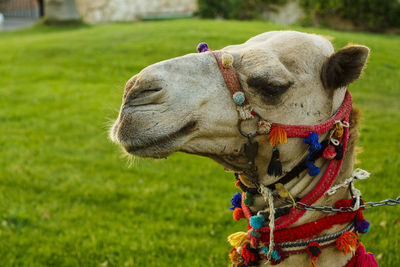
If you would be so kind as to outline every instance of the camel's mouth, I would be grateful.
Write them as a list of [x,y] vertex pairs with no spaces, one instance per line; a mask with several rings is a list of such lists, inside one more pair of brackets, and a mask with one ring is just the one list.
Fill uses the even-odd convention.
[[139,156],[152,157],[156,158],[165,157],[171,154],[177,150],[175,147],[177,146],[178,140],[194,131],[197,126],[197,121],[190,121],[178,130],[174,132],[161,136],[155,138],[153,137],[147,140],[140,143],[127,145],[122,145],[126,152],[130,154]]

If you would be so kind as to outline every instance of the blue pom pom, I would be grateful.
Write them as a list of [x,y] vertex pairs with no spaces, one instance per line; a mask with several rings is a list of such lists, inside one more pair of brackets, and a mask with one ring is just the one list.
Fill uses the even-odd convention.
[[277,250],[273,250],[272,254],[272,258],[276,261],[280,260],[281,259],[281,255],[280,257]]
[[262,235],[258,232],[257,233],[254,229],[251,229],[250,234],[250,235],[254,237],[258,238]]
[[266,257],[269,251],[269,248],[265,246],[264,245],[261,249],[261,251]]
[[241,208],[241,206],[242,194],[240,193],[235,193],[231,199],[231,204],[234,206],[230,208],[230,210],[234,210],[236,208]]
[[356,229],[358,232],[363,234],[368,232],[370,228],[370,224],[365,218],[364,220],[358,221],[356,223]]
[[262,226],[262,224],[265,220],[264,216],[260,214],[258,215],[252,216],[250,219],[250,225],[255,229],[260,229]]
[[245,97],[244,93],[239,91],[239,92],[234,93],[233,95],[233,99],[236,104],[240,106],[244,103],[245,99]]
[[309,170],[308,172],[310,176],[315,176],[319,174],[320,172],[320,168],[316,167],[314,163],[310,161],[306,161],[306,165]]
[[203,42],[198,44],[197,49],[198,53],[200,53],[207,52],[209,49],[208,44]]
[[309,147],[309,151],[311,152],[315,152],[320,150],[321,149],[321,145],[318,141],[319,137],[317,133],[313,132],[311,132],[308,137],[304,141],[305,143],[310,145]]

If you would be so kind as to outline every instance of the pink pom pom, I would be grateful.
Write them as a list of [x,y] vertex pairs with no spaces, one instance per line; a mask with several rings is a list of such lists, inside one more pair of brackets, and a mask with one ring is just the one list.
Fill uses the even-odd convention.
[[337,153],[336,154],[335,147],[331,145],[328,145],[328,148],[327,146],[323,153],[323,157],[329,160],[330,160],[334,159]]
[[357,250],[356,253],[357,258],[356,259],[356,267],[378,267],[378,264],[375,258],[374,254],[370,253],[371,252],[366,253],[365,247],[361,245],[360,245]]

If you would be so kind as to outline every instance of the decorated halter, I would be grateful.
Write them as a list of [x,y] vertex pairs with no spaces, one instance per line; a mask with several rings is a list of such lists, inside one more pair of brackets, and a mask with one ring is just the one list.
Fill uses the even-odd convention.
[[[378,266],[372,253],[366,253],[358,237],[358,233],[367,233],[370,224],[363,218],[360,206],[360,192],[350,182],[353,199],[341,200],[335,204],[337,208],[349,209],[349,212],[340,213],[298,226],[289,228],[295,221],[305,214],[306,210],[297,208],[297,202],[305,206],[312,205],[330,189],[341,168],[349,137],[349,119],[352,108],[352,99],[350,93],[346,91],[345,97],[339,110],[329,120],[317,125],[289,125],[266,121],[251,107],[240,84],[233,66],[233,56],[225,52],[210,50],[206,43],[200,43],[197,48],[199,53],[210,52],[215,58],[221,73],[236,105],[239,117],[238,126],[239,133],[249,140],[244,145],[244,153],[248,161],[249,167],[236,174],[236,185],[243,190],[243,194],[237,192],[231,200],[234,219],[246,218],[249,223],[248,232],[239,232],[228,237],[229,241],[234,248],[230,252],[229,256],[234,266],[257,266],[263,257],[273,265],[278,264],[291,254],[308,253],[311,258],[311,267],[316,266],[317,260],[323,248],[334,245],[345,254],[350,253],[355,255],[346,266]],[[307,169],[310,176],[316,176],[320,174],[320,170],[314,163],[320,156],[330,161],[322,177],[313,190],[301,199],[294,199],[284,186],[303,171]],[[304,138],[304,142],[309,145],[309,153],[307,157],[283,176],[279,147],[291,137]],[[267,171],[270,176],[281,177],[274,183],[267,186],[259,184],[257,168],[254,162],[258,152],[258,142],[253,138],[265,135],[273,150],[272,156]],[[253,205],[253,198],[255,194],[261,194],[269,208],[253,214],[249,207]],[[243,120],[257,119],[257,133],[245,133],[241,127]],[[346,227],[335,233],[328,235],[318,235],[323,231],[333,226],[347,223]],[[294,204],[274,209],[274,198],[282,200],[291,199]],[[241,175],[245,175],[252,183],[254,187],[248,187],[242,183]],[[319,134],[329,133],[327,139],[320,143]],[[263,225],[269,221],[269,226]]]

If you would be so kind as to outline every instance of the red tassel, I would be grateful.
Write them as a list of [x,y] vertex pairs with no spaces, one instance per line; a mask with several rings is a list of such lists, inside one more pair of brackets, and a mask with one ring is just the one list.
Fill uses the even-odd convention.
[[331,160],[335,158],[337,154],[335,150],[335,147],[331,145],[328,145],[328,148],[327,146],[323,153],[323,157],[329,160]]
[[374,254],[370,253],[371,252],[366,253],[365,247],[361,245],[360,245],[357,250],[356,255],[356,267],[378,267],[378,264],[374,256]]

